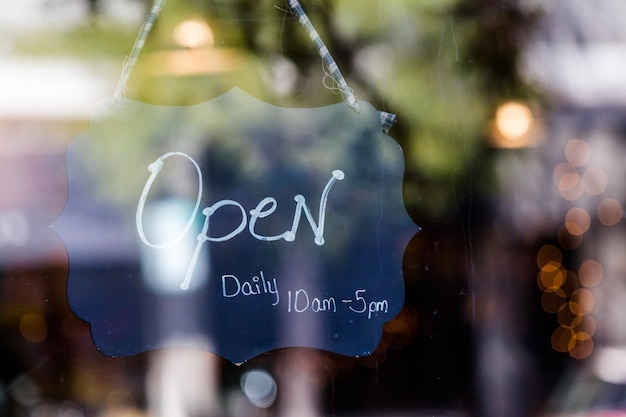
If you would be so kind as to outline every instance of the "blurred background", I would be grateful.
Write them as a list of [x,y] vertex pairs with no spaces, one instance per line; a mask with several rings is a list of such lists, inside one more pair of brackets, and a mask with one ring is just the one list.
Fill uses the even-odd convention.
[[[405,304],[399,316],[385,325],[382,343],[371,357],[351,358],[313,350],[291,348],[270,352],[238,366],[201,350],[166,349],[124,358],[106,358],[92,344],[88,325],[72,314],[65,295],[69,262],[63,243],[48,226],[60,215],[66,200],[65,152],[72,138],[86,129],[93,106],[113,94],[125,60],[151,4],[148,0],[0,0],[0,353],[0,414],[4,416],[65,417],[190,416],[536,416],[626,416],[626,238],[623,219],[626,196],[626,80],[623,69],[626,65],[626,3],[620,0],[517,0],[302,0],[302,4],[357,96],[382,110],[398,114],[399,121],[389,133],[404,148],[406,163],[404,198],[409,214],[422,228],[404,252]],[[319,56],[286,3],[280,0],[167,0],[128,83],[127,97],[154,104],[187,105],[206,101],[236,86],[267,102],[286,107],[315,107],[342,101],[322,84],[324,73]],[[124,260],[123,247],[87,239],[84,258],[93,271],[112,258]],[[92,235],[105,228],[94,215]]]

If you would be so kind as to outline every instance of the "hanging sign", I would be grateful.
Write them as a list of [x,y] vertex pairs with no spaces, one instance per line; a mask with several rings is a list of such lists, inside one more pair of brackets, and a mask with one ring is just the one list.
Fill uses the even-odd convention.
[[[343,104],[309,109],[280,108],[260,101],[235,88],[214,100],[189,107],[162,107],[127,100],[122,109],[106,109],[93,119],[88,130],[73,140],[66,155],[69,193],[66,209],[53,226],[65,242],[69,258],[68,301],[74,312],[90,324],[94,343],[105,355],[124,356],[165,346],[187,344],[205,348],[237,363],[273,349],[294,346],[312,347],[351,356],[368,355],[377,348],[383,325],[398,313],[404,301],[402,266],[404,248],[418,229],[408,216],[401,197],[405,157],[397,143],[382,132],[378,111],[362,101],[359,114]],[[88,240],[94,241],[100,258],[87,254]]]

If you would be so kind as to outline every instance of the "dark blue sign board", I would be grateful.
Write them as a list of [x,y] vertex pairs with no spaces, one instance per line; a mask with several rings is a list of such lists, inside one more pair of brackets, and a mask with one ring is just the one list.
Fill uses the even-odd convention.
[[[349,356],[363,356],[374,352],[380,340],[383,325],[399,313],[404,301],[402,261],[407,242],[419,229],[407,215],[402,198],[404,158],[398,143],[382,133],[378,111],[363,101],[359,114],[342,103],[313,109],[280,108],[260,101],[236,88],[213,100],[189,107],[162,107],[127,100],[123,108],[104,110],[91,121],[90,128],[71,143],[67,156],[69,191],[67,206],[53,227],[65,242],[69,258],[68,299],[72,310],[90,324],[94,343],[107,356],[124,356],[162,347],[185,345],[207,349],[237,363],[277,348],[296,346],[317,348]],[[115,235],[124,251],[126,263],[111,258],[96,265],[84,261],[85,244],[77,235],[93,230],[93,223],[106,220],[104,230],[88,236],[104,249],[109,236]],[[93,215],[85,214],[86,201],[94,208]]]

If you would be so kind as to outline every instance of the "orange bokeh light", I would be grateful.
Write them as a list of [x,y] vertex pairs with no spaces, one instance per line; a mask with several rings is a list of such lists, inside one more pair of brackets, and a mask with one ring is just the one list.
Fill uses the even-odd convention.
[[598,216],[601,223],[606,226],[612,226],[618,223],[622,219],[623,215],[623,208],[620,202],[614,199],[610,198],[606,198],[601,201],[598,208]]
[[579,139],[574,139],[569,141],[565,149],[565,155],[568,162],[574,167],[579,167],[584,166],[588,162],[590,158],[591,152],[590,148],[587,143]]
[[597,286],[601,282],[604,273],[602,265],[598,262],[594,260],[589,259],[582,263],[579,269],[579,279],[582,285],[589,288]]
[[570,234],[574,236],[578,236],[583,234],[588,231],[591,223],[591,219],[588,213],[584,209],[576,207],[569,210],[565,218],[565,226],[567,230]]

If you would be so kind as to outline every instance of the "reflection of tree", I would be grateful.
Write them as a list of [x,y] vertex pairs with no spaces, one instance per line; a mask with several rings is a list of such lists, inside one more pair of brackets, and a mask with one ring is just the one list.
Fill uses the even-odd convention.
[[[478,387],[477,404],[481,415],[492,416],[502,415],[517,416],[533,414],[537,393],[529,383],[537,377],[537,363],[528,347],[530,343],[525,332],[529,323],[533,300],[525,296],[533,286],[534,265],[524,248],[528,243],[510,228],[515,220],[511,219],[512,211],[499,209],[503,205],[516,203],[508,202],[508,194],[519,195],[520,200],[526,197],[514,189],[520,182],[507,180],[507,176],[520,178],[531,176],[517,171],[518,166],[526,170],[531,164],[523,164],[524,155],[519,155],[520,162],[507,167],[507,175],[501,175],[489,165],[519,157],[488,152],[482,148],[478,154],[480,167],[476,165],[471,181],[476,181],[480,188],[470,186],[469,191],[477,189],[475,203],[489,208],[489,213],[472,211],[467,204],[474,204],[472,196],[466,205],[468,214],[477,213],[473,218],[468,216],[466,220],[474,224],[466,230],[476,234],[475,242],[469,241],[466,250],[472,251],[469,282],[477,302],[473,307],[473,331],[475,338],[475,376]],[[537,15],[517,2],[507,1],[477,0],[460,2],[455,9],[455,16],[471,26],[481,25],[468,33],[465,39],[468,57],[473,65],[463,70],[478,75],[476,80],[484,107],[492,114],[503,101],[512,99],[523,100],[533,99],[533,93],[521,80],[518,67],[520,52]]]
[[466,22],[477,22],[480,26],[480,30],[474,30],[467,35],[467,52],[475,67],[482,72],[480,83],[482,90],[488,99],[499,101],[512,98],[524,99],[529,96],[528,86],[521,80],[519,72],[519,59],[525,43],[531,33],[538,18],[538,12],[516,1],[482,0],[466,1],[459,2],[455,9],[455,15]]

